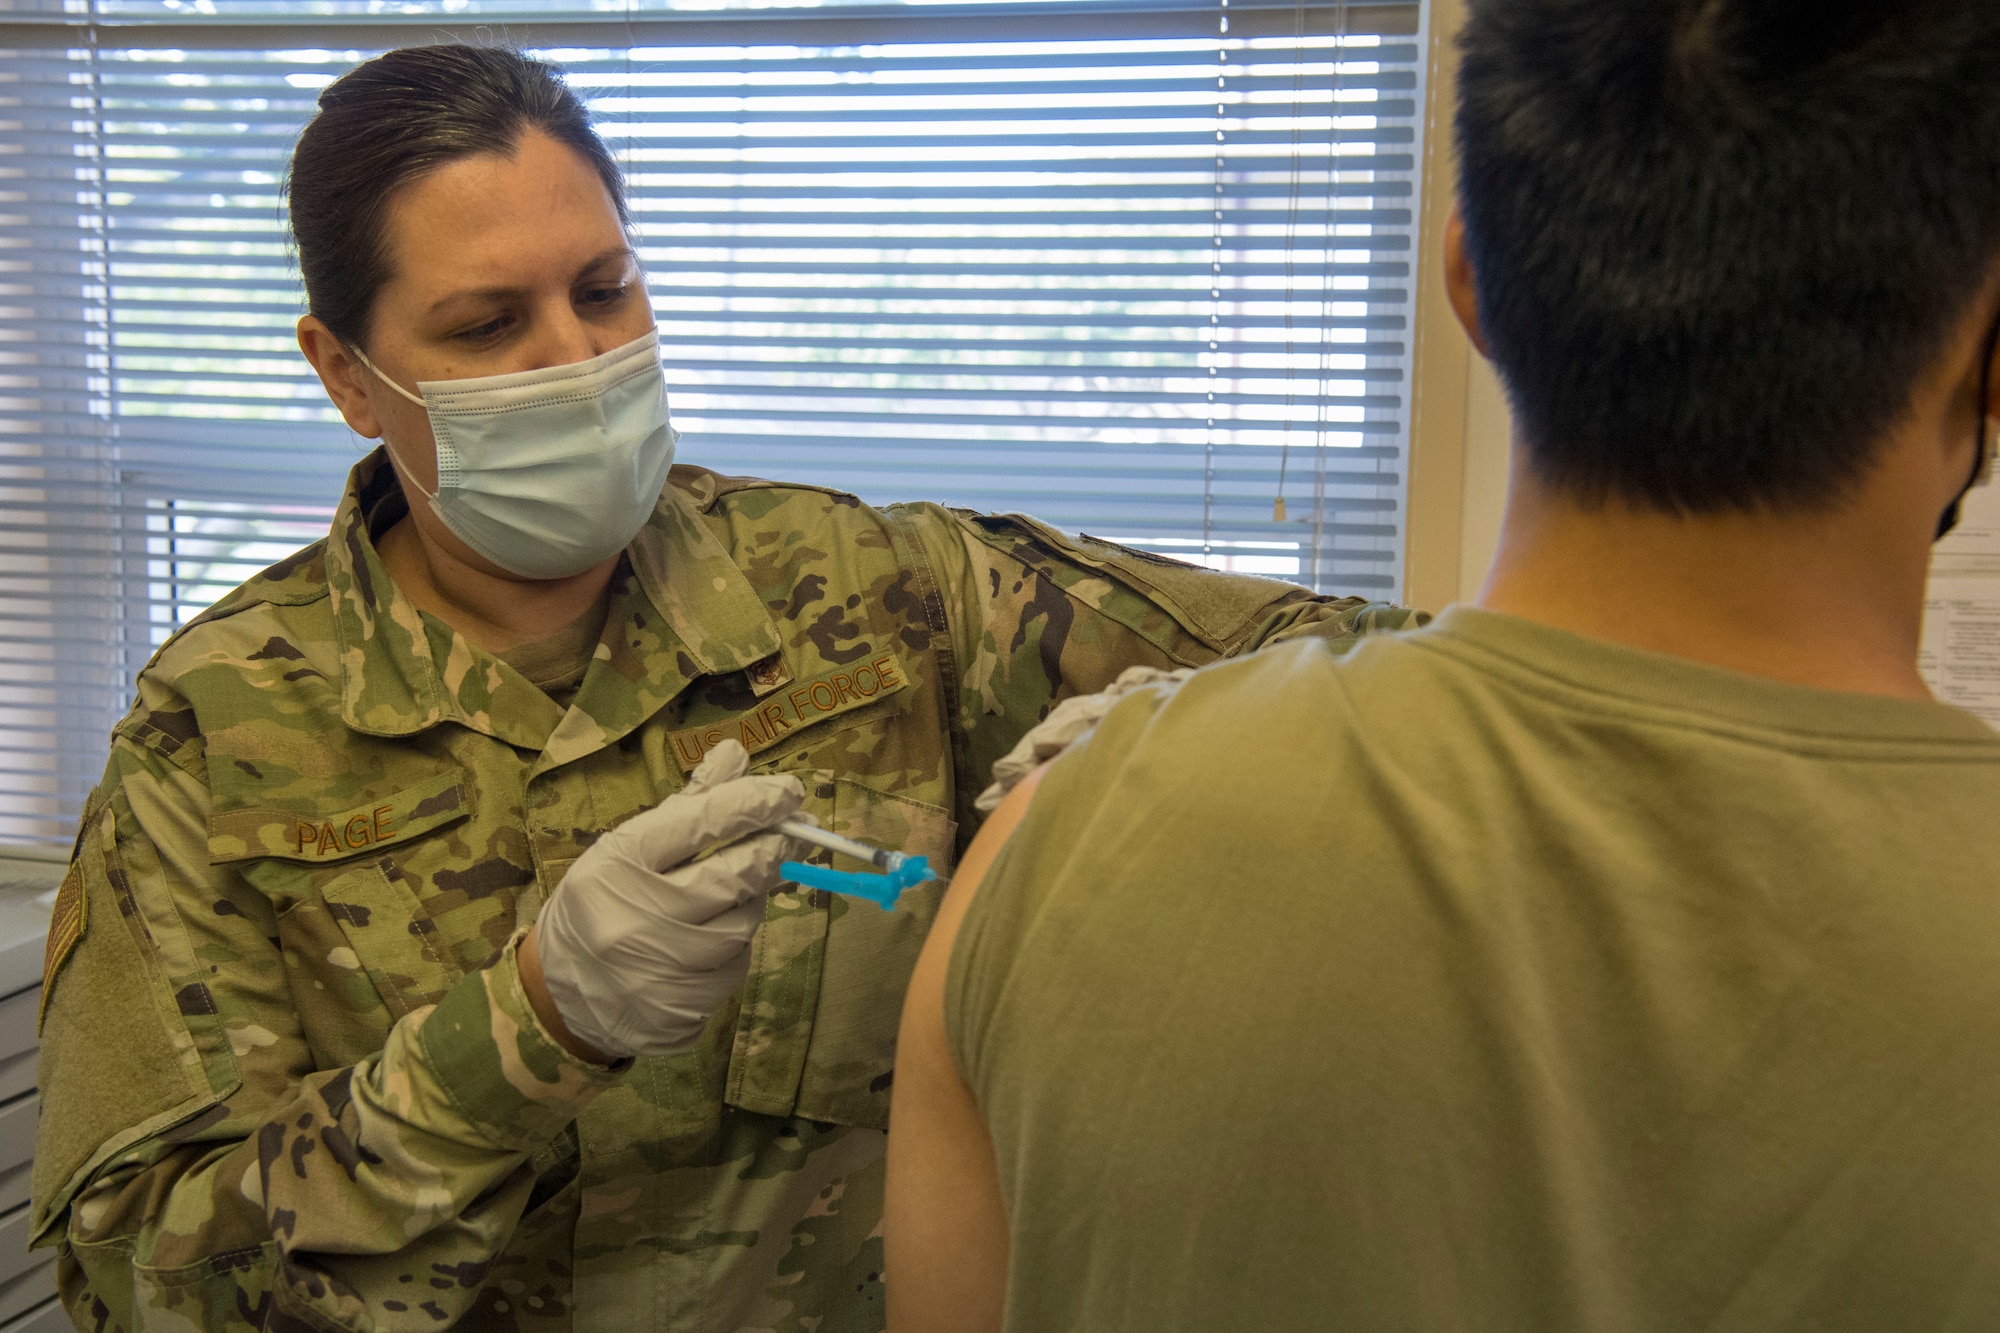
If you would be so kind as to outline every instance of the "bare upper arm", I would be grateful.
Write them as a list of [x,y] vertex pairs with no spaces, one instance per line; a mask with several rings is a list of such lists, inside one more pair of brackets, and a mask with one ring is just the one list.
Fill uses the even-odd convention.
[[985,1333],[1000,1328],[1006,1274],[1007,1224],[991,1142],[973,1096],[952,1059],[945,1018],[945,982],[959,927],[991,864],[1027,810],[1045,767],[1026,777],[986,822],[959,865],[915,970],[901,1019],[890,1131],[885,1232],[889,1326],[893,1333]]

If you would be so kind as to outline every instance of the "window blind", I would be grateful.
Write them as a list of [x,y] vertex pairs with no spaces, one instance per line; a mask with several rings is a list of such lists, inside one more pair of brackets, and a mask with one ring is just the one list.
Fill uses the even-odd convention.
[[[1013,512],[1190,560],[1388,598],[1398,594],[1421,17],[1414,5],[1254,6],[1051,2],[678,11],[659,5],[401,4],[419,23],[339,0],[279,6],[260,0],[18,0],[0,8],[0,841],[67,839],[141,664],[171,631],[241,580],[323,532],[347,469],[370,446],[347,432],[296,350],[291,329],[302,308],[277,189],[293,142],[323,85],[380,49],[447,36],[512,41],[563,65],[630,173],[636,230],[659,321],[682,460],[740,473],[835,484],[875,501],[922,499]],[[469,16],[507,19],[506,27],[446,27]]]

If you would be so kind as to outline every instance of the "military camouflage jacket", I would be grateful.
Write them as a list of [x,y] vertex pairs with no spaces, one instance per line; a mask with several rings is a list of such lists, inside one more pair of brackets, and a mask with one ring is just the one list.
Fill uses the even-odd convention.
[[882,1161],[899,1000],[939,895],[907,892],[896,910],[801,891],[773,895],[745,987],[693,1053],[607,1070],[572,1058],[537,1026],[512,961],[517,938],[565,869],[599,833],[676,791],[707,746],[737,736],[764,770],[799,774],[812,812],[835,829],[951,864],[991,765],[1062,696],[1099,689],[1128,665],[1193,665],[1297,634],[1350,635],[1406,613],[1313,597],[1284,583],[1209,573],[1033,524],[918,505],[874,509],[840,492],[679,469],[613,581],[608,625],[568,710],[400,595],[374,553],[368,519],[394,482],[378,453],[357,468],[328,538],[253,579],[175,636],[146,669],[86,815],[64,897],[71,922],[51,946],[32,1224],[40,1243],[58,1243],[64,1300],[84,1328],[359,1329],[880,1330]]

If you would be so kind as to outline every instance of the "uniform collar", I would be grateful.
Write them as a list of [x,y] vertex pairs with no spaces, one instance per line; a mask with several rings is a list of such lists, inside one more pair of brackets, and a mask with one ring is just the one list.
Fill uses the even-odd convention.
[[683,489],[692,470],[677,469],[650,519],[627,549],[627,562],[613,582],[607,629],[568,714],[518,674],[441,622],[418,611],[387,576],[370,535],[369,519],[397,482],[380,448],[354,467],[332,525],[326,558],[341,667],[342,721],[362,734],[404,737],[450,720],[528,750],[542,752],[536,771],[572,761],[618,740],[640,725],[699,677],[743,669],[780,651],[781,638],[769,612]]
[[631,566],[644,593],[704,675],[741,670],[778,652],[783,641],[771,614],[725,546],[711,533],[689,488],[705,474],[685,467],[674,469],[652,517],[628,549]]
[[378,448],[352,468],[329,534],[325,560],[339,653],[342,719],[349,727],[367,735],[406,736],[434,725],[444,716],[443,690],[425,619],[389,578],[373,545],[367,518],[396,483],[384,452]]
[[627,564],[615,586],[605,635],[568,715],[562,719],[535,768],[537,772],[577,759],[634,731],[700,677],[742,670],[781,651],[782,639],[768,609],[702,517],[695,499],[684,491],[695,470],[676,468],[648,523],[627,547]]

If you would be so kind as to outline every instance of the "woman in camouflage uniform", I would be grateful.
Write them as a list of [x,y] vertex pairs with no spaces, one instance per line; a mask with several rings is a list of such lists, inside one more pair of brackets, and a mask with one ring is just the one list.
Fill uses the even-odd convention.
[[[507,51],[448,46],[392,52],[328,87],[298,149],[289,190],[310,307],[299,341],[352,427],[387,444],[356,467],[327,538],[257,576],[179,632],[146,667],[83,822],[46,973],[42,1120],[32,1225],[56,1246],[68,1309],[85,1328],[880,1330],[882,1157],[899,1003],[938,893],[908,892],[895,911],[777,886],[769,856],[738,874],[751,905],[730,950],[678,978],[714,994],[674,1053],[615,1060],[579,1035],[528,930],[553,892],[595,911],[607,857],[585,852],[629,817],[706,810],[688,775],[722,741],[742,744],[770,801],[738,833],[799,804],[829,827],[951,864],[991,765],[1060,699],[1100,689],[1130,665],[1191,666],[1299,634],[1346,636],[1392,614],[1266,581],[1213,574],[1039,526],[919,504],[875,509],[840,491],[677,468],[635,532],[609,532],[614,554],[555,577],[525,577],[479,555],[427,501],[441,480],[427,401],[439,382],[566,366],[622,349],[652,329],[651,308],[626,238],[622,180],[555,71]],[[622,976],[616,958],[581,956],[569,933],[570,989]],[[704,863],[645,867],[668,898]]]

